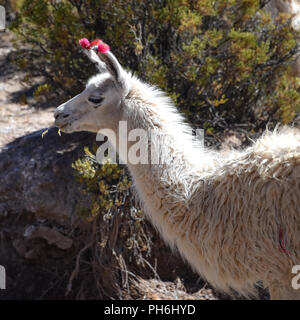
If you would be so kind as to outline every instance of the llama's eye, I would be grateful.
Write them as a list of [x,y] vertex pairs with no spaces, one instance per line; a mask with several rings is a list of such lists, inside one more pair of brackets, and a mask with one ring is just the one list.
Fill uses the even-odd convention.
[[98,105],[101,104],[104,99],[103,97],[95,98],[91,97],[87,100],[93,103]]

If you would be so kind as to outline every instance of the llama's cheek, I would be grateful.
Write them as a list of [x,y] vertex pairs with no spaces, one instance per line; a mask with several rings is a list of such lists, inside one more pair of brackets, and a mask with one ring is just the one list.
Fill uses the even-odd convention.
[[80,131],[85,130],[84,126],[81,126],[76,122],[72,123],[71,123],[68,129],[70,133],[71,132]]

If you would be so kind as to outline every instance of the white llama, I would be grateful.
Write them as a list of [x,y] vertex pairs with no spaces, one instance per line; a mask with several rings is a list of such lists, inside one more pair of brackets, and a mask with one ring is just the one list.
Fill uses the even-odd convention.
[[[157,88],[144,83],[124,70],[111,52],[97,54],[91,47],[83,50],[98,67],[101,72],[89,80],[84,91],[57,108],[55,112],[55,125],[66,133],[84,130],[94,132],[106,128],[114,131],[118,137],[119,121],[127,121],[128,131],[138,128],[146,130],[153,129],[157,131],[156,140],[151,146],[151,152],[160,159],[160,164],[128,164],[138,196],[142,203],[147,216],[167,243],[179,252],[197,272],[211,283],[215,288],[230,294],[232,289],[248,297],[257,294],[253,284],[262,280],[265,287],[269,288],[272,299],[293,299],[300,298],[300,291],[292,288],[292,267],[300,262],[300,132],[296,129],[286,128],[265,133],[257,142],[242,152],[233,151],[226,157],[196,144],[192,136],[191,131],[168,97]],[[127,150],[135,143],[128,141]],[[115,144],[117,150],[123,146]]]

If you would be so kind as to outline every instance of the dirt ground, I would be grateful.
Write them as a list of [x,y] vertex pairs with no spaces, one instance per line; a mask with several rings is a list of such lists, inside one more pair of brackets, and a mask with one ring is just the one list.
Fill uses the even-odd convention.
[[39,129],[47,127],[53,124],[53,111],[56,106],[51,106],[46,109],[40,109],[31,107],[25,101],[31,102],[32,98],[32,90],[26,90],[26,88],[21,81],[24,75],[21,71],[16,71],[16,68],[9,58],[9,53],[13,50],[11,42],[12,38],[12,34],[8,31],[4,32],[0,31],[0,36],[0,118],[0,149],[6,144],[12,141],[16,138]]

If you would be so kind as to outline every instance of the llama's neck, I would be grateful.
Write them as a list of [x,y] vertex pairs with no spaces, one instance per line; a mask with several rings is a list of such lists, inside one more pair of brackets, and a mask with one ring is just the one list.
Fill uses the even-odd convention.
[[[201,141],[196,141],[193,137],[191,128],[185,124],[182,118],[170,100],[160,91],[148,86],[133,77],[132,82],[132,88],[128,97],[125,102],[123,119],[127,121],[128,131],[135,129],[144,129],[149,140],[152,132],[152,142],[143,141],[144,145],[147,144],[147,149],[149,153],[150,164],[132,164],[129,159],[128,166],[133,178],[139,198],[140,198],[148,214],[157,228],[167,227],[166,220],[174,220],[168,216],[176,214],[176,207],[181,206],[189,207],[190,197],[194,194],[195,188],[198,188],[201,180],[210,175],[215,168],[217,159],[213,154],[206,151],[201,145]],[[156,159],[155,164],[151,163],[151,159]],[[128,143],[128,150],[133,145]]]

